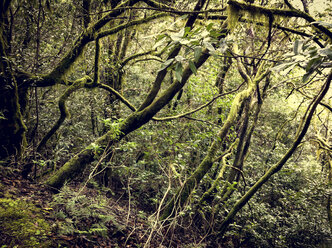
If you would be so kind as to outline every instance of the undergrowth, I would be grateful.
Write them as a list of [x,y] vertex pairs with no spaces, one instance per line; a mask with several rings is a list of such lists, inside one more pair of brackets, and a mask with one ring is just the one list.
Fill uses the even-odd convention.
[[62,235],[82,234],[89,237],[96,236],[107,237],[108,235],[112,235],[124,229],[124,227],[117,223],[113,215],[111,215],[107,205],[107,200],[103,196],[90,197],[83,194],[79,194],[68,187],[64,186],[60,193],[54,196],[54,200],[52,204],[56,221],[57,232]]

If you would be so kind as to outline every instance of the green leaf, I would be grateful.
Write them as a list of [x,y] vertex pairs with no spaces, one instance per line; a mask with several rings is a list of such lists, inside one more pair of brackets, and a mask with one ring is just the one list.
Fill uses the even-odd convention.
[[160,71],[164,70],[165,69],[170,65],[173,63],[174,59],[173,57],[172,59],[170,59],[164,62],[159,70]]
[[181,16],[180,15],[180,19],[184,20],[188,18],[188,15],[186,14]]
[[303,75],[305,76],[302,77],[302,81],[303,83],[307,82],[307,81],[312,73],[313,72],[309,72]]
[[203,42],[203,43],[206,48],[211,52],[209,53],[215,53],[215,49],[211,43],[206,41]]
[[176,34],[170,36],[173,41],[178,42],[184,37],[185,32],[185,28],[182,28],[178,33],[174,33]]
[[210,32],[210,36],[214,38],[217,38],[222,35],[221,33],[215,30],[211,30]]
[[175,59],[177,62],[181,62],[185,61],[185,58],[183,56],[179,55],[178,54],[175,58]]
[[191,41],[186,39],[182,39],[179,41],[181,45],[185,45],[185,46],[191,43]]
[[270,69],[273,71],[280,72],[284,70],[290,66],[296,63],[292,62],[285,62],[287,63],[282,63],[278,65],[273,67],[273,68]]
[[180,82],[182,81],[182,77],[183,69],[182,63],[178,62],[177,61],[175,68],[175,75],[176,79]]
[[156,42],[152,49],[154,50],[161,46],[165,41],[167,39],[165,37]]
[[191,60],[189,60],[189,66],[192,72],[196,75],[197,73],[197,69],[193,61]]
[[168,37],[168,35],[166,34],[161,34],[157,36],[156,42],[157,42],[163,39],[164,38]]
[[307,72],[306,73],[303,77],[302,80],[303,82],[307,82],[308,78],[309,80],[310,75],[312,75],[315,71],[319,73],[317,74],[319,74],[323,73],[319,70],[318,69],[321,64],[322,61],[320,60],[318,61],[317,61],[310,66],[311,67],[307,69],[308,65],[306,68]]
[[288,74],[292,69],[293,71],[293,68],[297,65],[295,63],[293,64],[287,68],[286,68],[282,71],[279,73],[284,76]]
[[215,23],[211,23],[207,25],[206,28],[209,32],[212,28],[214,24]]
[[304,42],[300,40],[296,40],[294,43],[293,51],[295,55],[299,54],[300,52],[301,50],[302,52],[303,43]]
[[322,21],[318,21],[310,23],[312,24],[316,24],[327,27],[328,28],[332,28],[332,23],[330,23]]
[[184,36],[190,33],[191,28],[189,27],[185,27],[184,30],[184,35],[182,36]]
[[323,48],[318,50],[318,54],[324,57],[325,57],[327,56],[332,58],[332,49],[328,47],[329,48]]
[[228,48],[228,46],[225,40],[226,39],[222,39],[220,42],[218,50],[219,51],[222,53],[225,53]]
[[0,120],[6,120],[8,119],[4,116],[3,112],[0,111]]
[[194,59],[196,63],[200,57],[202,53],[202,47],[196,47],[194,50]]
[[317,68],[317,65],[321,64],[321,58],[319,57],[315,57],[310,60],[309,61],[306,66],[305,69],[307,71],[308,71],[313,68]]

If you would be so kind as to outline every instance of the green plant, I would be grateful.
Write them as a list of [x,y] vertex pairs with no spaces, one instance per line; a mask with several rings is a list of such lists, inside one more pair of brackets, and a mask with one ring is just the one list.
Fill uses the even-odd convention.
[[4,239],[0,242],[4,245],[7,245],[11,247],[52,247],[51,243],[48,239],[48,235],[50,234],[51,230],[50,226],[47,221],[43,218],[42,209],[38,208],[32,204],[23,200],[16,200],[9,198],[0,198],[0,220],[1,238]]
[[106,200],[100,196],[93,197],[84,195],[79,195],[68,187],[66,185],[59,194],[55,195],[52,205],[55,210],[54,215],[57,220],[58,233],[67,235],[72,234],[83,234],[93,236],[91,235],[106,237],[112,230],[108,228],[111,226],[115,233],[124,228],[117,223],[114,217],[108,213]]

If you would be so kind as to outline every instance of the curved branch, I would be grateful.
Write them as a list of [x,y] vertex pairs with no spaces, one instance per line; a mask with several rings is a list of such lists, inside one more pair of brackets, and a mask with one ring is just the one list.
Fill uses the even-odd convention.
[[[119,132],[115,135],[113,131],[108,132],[96,140],[94,143],[102,147],[108,148],[130,133],[139,128],[146,123],[175,96],[178,91],[181,90],[189,78],[193,73],[189,66],[184,69],[181,82],[176,81],[172,84],[152,103],[142,111],[136,111],[127,117],[124,121],[120,123]],[[66,180],[70,180],[83,171],[89,162],[94,161],[94,154],[90,146],[88,146],[67,162],[52,176],[45,183],[54,188],[58,189],[62,187]],[[200,57],[195,63],[197,69],[205,63],[210,56],[205,48]],[[222,39],[230,32],[227,23],[224,23],[220,29],[224,30]]]
[[332,145],[330,145],[324,140],[322,140],[324,139],[320,137],[316,137],[316,138],[311,140],[311,141],[316,142],[319,146],[320,149],[325,150],[329,152],[332,152]]
[[155,51],[151,50],[150,51],[139,53],[133,54],[135,55],[130,56],[122,61],[120,64],[121,64],[121,68],[122,68],[128,63],[132,60],[137,58],[140,57],[147,55],[148,55],[154,52]]
[[221,94],[218,95],[213,98],[208,102],[193,110],[189,111],[188,112],[173,116],[166,117],[162,117],[160,118],[156,117],[152,118],[152,120],[157,121],[168,121],[180,118],[185,117],[188,115],[192,114],[208,106],[214,102],[216,100],[221,97],[226,95],[231,94],[239,90],[244,83],[243,83],[239,85],[235,90]]
[[90,77],[86,76],[76,81],[70,86],[66,89],[64,93],[60,98],[58,102],[58,104],[60,112],[60,116],[58,120],[48,133],[46,134],[40,142],[37,147],[37,152],[40,152],[42,148],[46,145],[47,141],[51,138],[60,127],[63,123],[66,118],[70,116],[70,114],[66,106],[66,101],[72,93],[79,89],[84,87],[87,83],[91,83],[92,81]]
[[117,91],[111,87],[105,84],[99,84],[98,87],[106,90],[115,95],[117,99],[118,99],[123,103],[130,109],[135,112],[136,110],[135,106],[133,105],[126,99]]
[[133,111],[136,111],[136,108],[127,100],[119,93],[111,87],[107,85],[103,84],[97,84],[97,85],[87,76],[76,81],[70,86],[68,87],[64,93],[60,98],[58,103],[60,112],[60,116],[58,120],[54,126],[51,129],[43,138],[39,144],[37,148],[37,152],[40,152],[43,147],[45,146],[48,141],[55,133],[60,127],[63,123],[66,118],[70,116],[70,114],[66,106],[66,101],[73,92],[84,87],[89,88],[94,87],[98,87],[106,90],[110,92],[116,96],[116,97]]
[[180,10],[170,7],[165,8],[155,7],[125,7],[122,9],[131,10],[131,9],[138,10],[152,10],[167,13],[179,15],[183,15],[202,14],[215,13],[222,12],[226,11],[227,8],[226,7],[219,9],[213,9],[198,11]]
[[114,9],[108,14],[93,24],[90,24],[88,28],[84,30],[82,34],[78,37],[74,43],[73,48],[66,53],[66,54],[58,64],[45,78],[46,79],[53,78],[56,84],[61,78],[61,77],[67,73],[73,64],[82,53],[84,46],[95,39],[95,33],[99,30],[105,25],[113,18],[118,16],[125,11],[120,8],[128,5],[132,5],[138,2],[138,0],[128,0]]
[[[322,43],[319,40],[319,39],[311,34],[309,34],[304,31],[299,30],[294,28],[285,27],[278,24],[273,24],[272,27],[283,31],[288,32],[306,37],[312,38],[321,48],[324,47]],[[207,18],[209,20],[226,20],[228,16],[224,15],[208,15]],[[239,22],[247,23],[253,21],[242,17],[240,17]],[[253,24],[260,26],[266,26],[266,23],[255,21],[255,23]],[[207,17],[201,16],[199,16],[198,19],[204,19]]]
[[[256,76],[253,80],[247,75],[245,79],[248,84],[247,88],[241,92],[236,95],[232,103],[231,109],[229,113],[225,122],[219,131],[217,135],[217,139],[214,140],[210,146],[206,155],[203,160],[200,164],[192,174],[185,182],[182,188],[178,190],[174,197],[169,201],[165,208],[161,217],[162,221],[168,218],[174,214],[174,207],[183,207],[191,193],[210,169],[212,167],[216,153],[222,142],[226,136],[231,127],[235,122],[240,110],[242,105],[246,99],[249,99],[256,89],[256,86],[259,82],[261,69],[259,69]],[[259,67],[262,68],[262,66]]]
[[132,26],[138,25],[149,22],[150,21],[159,18],[164,17],[168,15],[167,13],[161,13],[153,15],[152,15],[148,17],[142,18],[138,20],[131,21],[113,28],[108,30],[102,31],[94,35],[94,39],[97,39],[117,33],[122,30]]
[[223,179],[226,169],[229,165],[226,163],[226,159],[233,154],[236,148],[238,147],[239,143],[239,139],[237,138],[230,146],[228,150],[219,157],[218,160],[222,160],[222,166],[216,178],[213,182],[210,188],[206,191],[204,193],[194,208],[195,209],[197,208],[212,195],[214,191],[217,187],[222,179]]

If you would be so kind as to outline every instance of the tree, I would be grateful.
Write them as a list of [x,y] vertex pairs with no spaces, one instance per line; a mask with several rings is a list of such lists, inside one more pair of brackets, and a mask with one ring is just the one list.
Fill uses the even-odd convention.
[[[208,136],[210,142],[201,148],[201,157],[194,155],[186,171],[171,196],[167,195],[161,200],[169,199],[161,213],[161,220],[169,220],[188,205],[196,191],[200,191],[194,209],[198,211],[207,202],[217,201],[216,207],[228,212],[218,227],[219,234],[223,235],[238,213],[274,174],[278,173],[301,145],[319,106],[323,106],[325,111],[331,111],[331,107],[323,100],[329,89],[331,78],[330,68],[332,35],[329,23],[318,21],[310,14],[304,1],[304,11],[297,10],[287,1],[272,4],[266,2],[258,5],[229,0],[226,8],[219,8],[219,1],[177,1],[169,2],[148,0],[106,1],[102,4],[96,1],[83,0],[78,9],[80,25],[73,25],[70,34],[75,34],[71,48],[64,41],[57,62],[41,65],[40,53],[48,49],[41,47],[41,26],[39,22],[44,12],[46,24],[54,19],[61,23],[61,9],[74,4],[69,1],[50,6],[49,1],[39,1],[38,6],[30,7],[37,12],[19,15],[22,4],[10,1],[4,1],[1,16],[1,77],[3,92],[0,124],[1,140],[0,157],[4,160],[13,155],[19,156],[28,146],[26,139],[27,129],[25,125],[29,104],[26,99],[31,89],[46,88],[61,85],[62,89],[57,91],[60,116],[53,126],[48,128],[43,137],[37,137],[39,144],[34,146],[35,152],[42,154],[70,115],[65,103],[79,90],[106,90],[110,96],[104,101],[112,114],[104,112],[105,129],[98,137],[69,159],[46,180],[46,184],[58,191],[64,184],[82,174],[88,165],[102,159],[107,160],[113,156],[116,147],[130,139],[129,134],[153,122],[167,122],[187,118],[218,126]],[[276,161],[260,158],[266,168],[247,191],[244,173],[248,165],[247,158],[255,148],[252,144],[264,123],[261,114],[266,112],[265,102],[275,94],[274,90],[280,92],[278,84],[280,79],[274,72],[290,73],[297,66],[301,67],[296,73],[302,73],[302,81],[288,82],[292,87],[291,93],[298,92],[305,103],[300,104],[290,127],[295,130],[291,135],[271,131],[277,141],[282,135],[287,136],[286,149],[277,156],[272,148],[270,154]],[[26,20],[29,28],[31,14],[38,20],[36,30],[35,69],[19,68],[15,54],[19,50],[11,47],[12,34],[9,27],[14,25],[14,19]],[[129,83],[125,81],[136,64],[143,61],[149,64],[153,77],[144,80],[146,92],[138,97],[126,98],[123,93]],[[196,80],[203,84],[205,73],[214,80],[216,94],[204,103],[192,99],[190,90]],[[319,138],[315,141],[326,153],[330,152],[327,138]],[[99,101],[91,109],[92,130],[95,136],[96,117],[93,112],[100,105]],[[200,110],[207,111],[208,121],[193,117]],[[24,40],[18,46],[28,43],[32,31],[26,27]],[[175,176],[179,174],[173,162],[169,159],[169,169]],[[293,44],[293,53],[283,57],[282,53],[290,50],[289,39]],[[126,106],[126,111],[115,106],[117,100]],[[170,18],[177,20],[172,27],[168,27]],[[309,26],[309,31],[301,27],[302,20]],[[201,93],[207,95],[207,90],[200,85]],[[173,108],[166,109],[175,97]],[[143,152],[136,159],[137,164],[142,158]],[[83,144],[88,144],[93,138],[89,137]],[[222,206],[231,203],[228,211]],[[237,193],[238,189],[243,189],[242,196]],[[187,104],[183,98],[186,93],[188,97]],[[139,74],[145,73],[141,65]],[[182,8],[187,3],[191,9]],[[213,113],[219,115],[214,120]],[[25,28],[19,27],[16,33]]]
[[1,116],[0,122],[1,132],[0,155],[1,160],[9,155],[17,153],[20,153],[22,145],[26,145],[25,135],[26,129],[22,119],[22,110],[19,103],[20,97],[24,98],[24,89],[19,91],[18,87],[17,80],[14,76],[12,66],[8,59],[7,54],[9,51],[11,35],[9,30],[8,15],[11,1],[3,1],[1,8],[1,21],[0,25],[1,31],[0,43],[1,59],[1,100],[0,104],[1,108],[0,110]]

